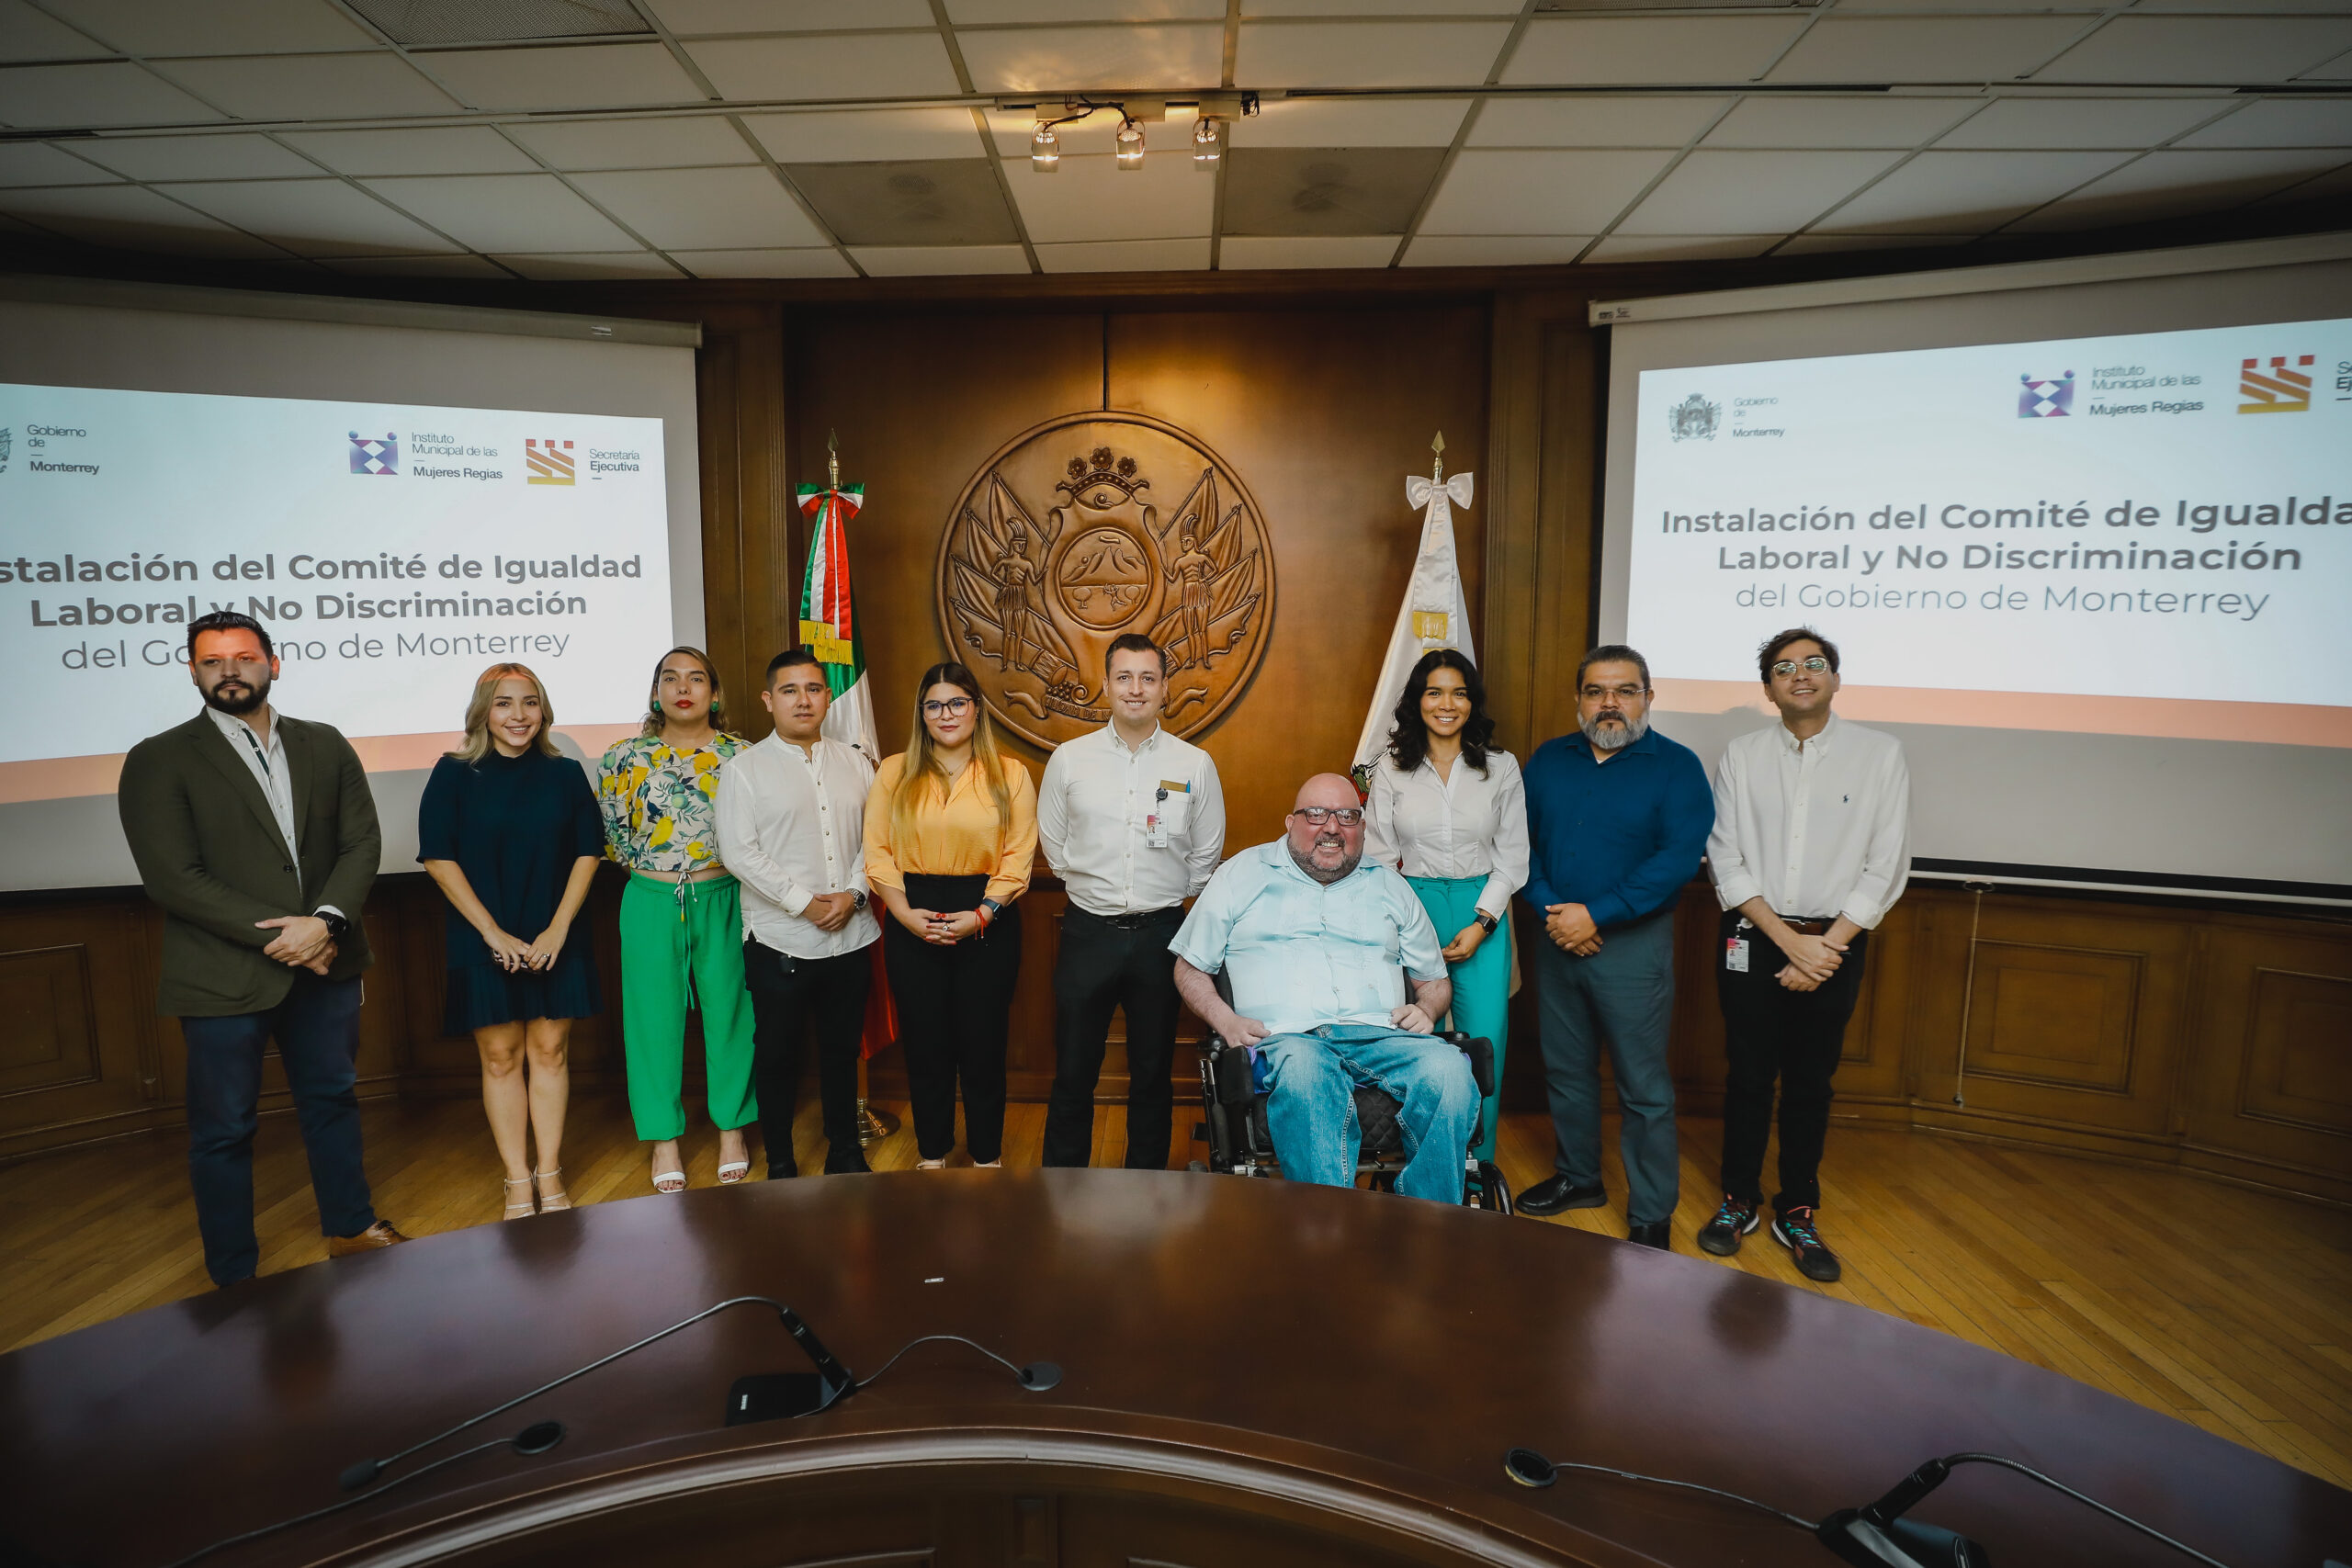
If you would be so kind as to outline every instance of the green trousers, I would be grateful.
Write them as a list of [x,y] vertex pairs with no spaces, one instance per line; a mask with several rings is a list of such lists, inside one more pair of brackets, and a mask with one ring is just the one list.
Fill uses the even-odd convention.
[[632,873],[624,892],[619,911],[625,1054],[631,1113],[640,1140],[677,1139],[686,1128],[682,1096],[685,1021],[690,1003],[702,1012],[709,1114],[721,1130],[744,1127],[758,1117],[753,1085],[753,1014],[744,975],[739,885],[730,875],[674,885]]
[[[1511,928],[1507,913],[1501,924],[1467,963],[1448,964],[1453,989],[1448,1029],[1492,1042],[1497,1093],[1486,1100],[1481,1110],[1475,1156],[1484,1161],[1494,1159],[1496,1122],[1507,1046]],[[1486,877],[1408,879],[1435,927],[1442,947],[1474,920]]]

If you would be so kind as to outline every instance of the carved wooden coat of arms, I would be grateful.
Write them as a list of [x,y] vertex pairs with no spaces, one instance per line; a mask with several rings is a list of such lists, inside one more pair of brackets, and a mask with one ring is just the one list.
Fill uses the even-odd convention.
[[1047,749],[1109,722],[1102,694],[1105,652],[1113,639],[1127,631],[1148,634],[1169,655],[1168,729],[1185,736],[1211,723],[1246,687],[1263,652],[1274,603],[1272,560],[1262,514],[1236,474],[1197,440],[1166,423],[1132,413],[1069,414],[1025,433],[993,456],[962,491],[943,537],[935,582],[941,629],[953,655],[972,667],[1000,723]]

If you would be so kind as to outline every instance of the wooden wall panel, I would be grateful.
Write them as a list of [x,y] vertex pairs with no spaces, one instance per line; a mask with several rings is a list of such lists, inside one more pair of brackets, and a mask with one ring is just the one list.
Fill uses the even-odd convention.
[[2185,1107],[2186,1164],[2249,1180],[2298,1186],[2298,1173],[2333,1172],[2330,1190],[2352,1197],[2352,928],[2333,922],[2258,921],[2229,917],[2210,932],[2197,1024],[2199,1044]]

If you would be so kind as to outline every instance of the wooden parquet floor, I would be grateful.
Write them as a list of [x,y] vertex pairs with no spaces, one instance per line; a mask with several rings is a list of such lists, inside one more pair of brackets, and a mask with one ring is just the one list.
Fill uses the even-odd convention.
[[[1712,1261],[1886,1312],[2061,1372],[2199,1427],[2345,1487],[2352,1487],[2352,1213],[2204,1180],[1905,1131],[1833,1127],[1824,1177],[1823,1231],[1847,1266],[1840,1284],[1812,1285],[1760,1229],[1734,1259]],[[159,1134],[0,1168],[0,1348],[14,1348],[206,1290],[178,1134]],[[478,1104],[469,1101],[371,1103],[364,1115],[378,1210],[412,1236],[499,1221],[499,1174]],[[324,1259],[296,1124],[279,1115],[264,1119],[256,1153],[257,1216],[265,1274]],[[648,1194],[647,1163],[617,1095],[575,1101],[564,1154],[571,1190],[581,1204]],[[1673,1225],[1675,1249],[1701,1258],[1692,1237],[1713,1212],[1720,1123],[1692,1117],[1682,1123],[1682,1201]],[[1550,1171],[1549,1119],[1522,1113],[1505,1118],[1500,1160],[1516,1191]],[[1044,1107],[1015,1104],[1008,1114],[1006,1164],[1039,1164]],[[1606,1176],[1617,1205],[1543,1221],[1622,1235],[1623,1187],[1611,1125]],[[917,1158],[901,1105],[884,1105],[903,1125],[868,1155],[876,1169],[909,1169]],[[689,1181],[699,1188],[716,1181],[717,1139],[706,1124],[688,1134]],[[798,1131],[803,1169],[820,1169],[823,1145],[813,1093],[804,1099]],[[1098,1112],[1096,1164],[1125,1157],[1124,1111]],[[1176,1164],[1205,1153],[1182,1138],[1197,1113],[1179,1104]]]

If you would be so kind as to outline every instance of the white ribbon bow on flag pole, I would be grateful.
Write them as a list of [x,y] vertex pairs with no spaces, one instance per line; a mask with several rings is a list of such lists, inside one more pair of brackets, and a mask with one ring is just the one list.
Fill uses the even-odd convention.
[[[1360,787],[1366,787],[1370,768],[1385,750],[1396,707],[1413,667],[1426,651],[1452,647],[1476,662],[1454,545],[1451,507],[1472,504],[1475,477],[1468,471],[1440,479],[1441,468],[1430,477],[1409,476],[1405,484],[1408,502],[1425,514],[1412,576],[1400,608],[1355,753],[1353,773]],[[1442,434],[1434,446],[1442,452]]]

